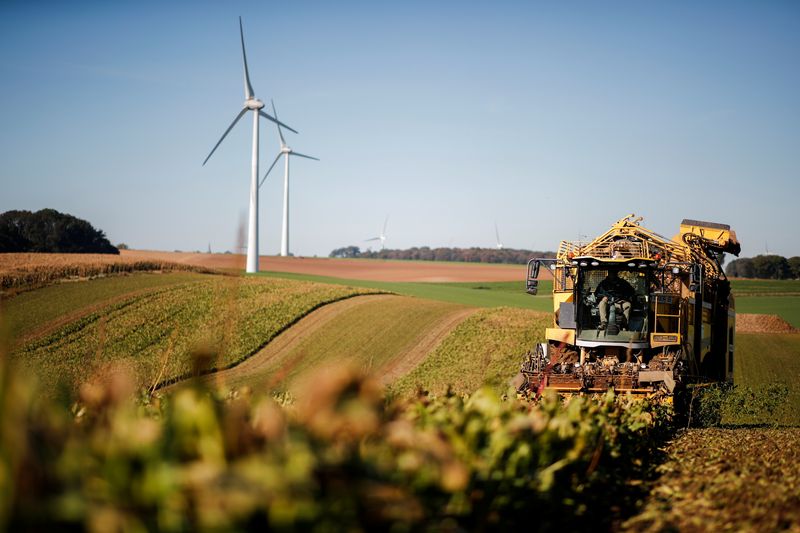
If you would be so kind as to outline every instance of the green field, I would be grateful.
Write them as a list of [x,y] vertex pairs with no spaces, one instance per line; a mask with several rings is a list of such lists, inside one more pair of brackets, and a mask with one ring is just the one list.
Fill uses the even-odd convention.
[[[784,383],[789,390],[787,410],[781,422],[800,426],[800,364],[800,334],[736,334],[736,357],[734,365],[734,383],[757,389],[777,383]],[[776,422],[773,420],[763,420],[764,423]]]
[[552,281],[541,281],[539,294],[535,296],[528,295],[525,291],[524,279],[517,282],[483,282],[461,283],[411,282],[392,282],[353,280],[322,276],[275,272],[263,272],[258,275],[273,278],[293,279],[340,285],[347,285],[373,289],[405,295],[477,307],[496,307],[503,306],[548,311],[552,310]]
[[736,312],[741,313],[766,314],[776,314],[791,324],[796,328],[800,328],[800,296],[768,296],[754,296],[740,297],[736,299]]
[[732,279],[731,284],[732,290],[735,296],[762,295],[771,295],[782,294],[800,296],[800,280],[772,280],[750,279]]
[[268,354],[268,359],[263,362],[254,360],[253,370],[246,365],[232,369],[221,377],[227,387],[248,386],[254,390],[291,391],[297,393],[309,388],[303,381],[308,376],[333,366],[352,368],[381,377],[383,372],[414,348],[432,325],[464,307],[448,303],[398,296],[388,296],[380,299],[359,301],[320,326],[309,331],[298,341],[276,354]]
[[[139,387],[149,387],[161,382],[190,374],[195,364],[192,354],[199,350],[213,355],[212,359],[201,364],[203,370],[227,367],[246,358],[307,313],[323,304],[364,293],[363,289],[275,279],[228,277],[214,277],[195,282],[174,284],[143,292],[136,292],[93,310],[43,336],[21,346],[12,352],[12,358],[33,371],[43,383],[46,390],[54,390],[55,384],[62,383],[74,391],[78,384],[94,373],[101,372],[108,363],[125,364],[136,372]],[[42,303],[37,298],[20,301],[17,311],[35,316]],[[94,292],[94,280],[79,284],[87,291]]]
[[505,392],[511,379],[518,373],[525,353],[532,349],[535,344],[544,340],[544,328],[549,325],[550,315],[535,311],[511,308],[483,309],[458,325],[444,341],[418,366],[410,373],[389,387],[389,395],[407,396],[420,389],[440,394],[449,389],[461,394],[468,394],[484,385],[489,385],[499,392]]
[[0,311],[5,326],[12,339],[23,336],[52,321],[109,300],[144,291],[174,285],[209,280],[213,275],[185,272],[172,273],[141,273],[94,279],[89,281],[59,283],[35,290],[22,293],[12,298],[0,301]]

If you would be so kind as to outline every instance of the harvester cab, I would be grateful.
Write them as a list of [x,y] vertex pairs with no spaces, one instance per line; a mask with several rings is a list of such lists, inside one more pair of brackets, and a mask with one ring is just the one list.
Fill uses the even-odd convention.
[[684,220],[678,235],[670,240],[640,226],[639,219],[631,215],[620,220],[607,232],[588,244],[562,241],[555,259],[533,259],[529,262],[526,286],[528,294],[538,294],[542,267],[553,276],[553,327],[545,329],[545,341],[527,355],[522,367],[523,383],[521,389],[540,391],[545,387],[563,392],[605,392],[609,387],[634,393],[670,395],[689,382],[732,380],[733,356],[734,301],[719,262],[719,255],[724,252],[739,254],[739,243],[728,225]]

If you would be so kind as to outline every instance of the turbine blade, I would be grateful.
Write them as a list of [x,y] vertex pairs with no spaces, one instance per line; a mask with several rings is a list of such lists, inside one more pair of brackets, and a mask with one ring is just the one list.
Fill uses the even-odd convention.
[[259,187],[263,184],[267,177],[270,172],[276,164],[280,158],[283,152],[279,152],[275,159],[266,172],[263,177],[260,183],[259,182]]
[[261,110],[259,110],[259,115],[260,115],[265,118],[295,133],[299,133],[297,131],[285,124],[279,121]]
[[246,57],[244,40],[243,33],[242,20],[240,15],[239,19],[240,31],[240,35],[243,57],[244,71],[245,98],[248,100],[254,97],[254,92],[250,81],[248,67]]
[[310,156],[296,152],[293,151],[288,153],[290,153],[290,155],[295,156],[306,158],[318,161],[320,161],[320,159]]
[[384,223],[382,235],[383,235],[385,239],[385,236],[389,216],[387,215]]
[[365,239],[365,242],[380,240],[381,240],[380,237],[373,237],[375,238]]
[[[281,145],[282,147],[286,145],[285,140],[283,136],[281,127],[279,121],[277,124]],[[276,121],[278,120],[278,116],[274,104],[274,102],[271,98],[271,102],[274,118],[275,116]]]
[[224,139],[235,125],[243,116],[248,110],[245,106],[239,113],[233,121],[213,148],[203,163],[203,167]]

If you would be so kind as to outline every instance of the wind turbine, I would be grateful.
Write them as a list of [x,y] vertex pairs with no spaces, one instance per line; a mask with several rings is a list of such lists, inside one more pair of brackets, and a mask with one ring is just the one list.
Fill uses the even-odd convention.
[[[260,182],[259,187],[263,184],[270,172],[282,155],[285,156],[284,193],[283,212],[283,221],[281,247],[281,256],[289,256],[289,160],[290,156],[295,156],[320,161],[317,158],[296,152],[290,147],[286,143],[281,130],[281,122],[276,122],[280,140],[280,151]],[[273,113],[277,121],[277,113],[274,105],[274,101],[271,101]]]
[[203,163],[203,167],[224,139],[240,119],[249,111],[253,111],[253,131],[251,165],[251,179],[249,213],[247,257],[246,273],[258,273],[258,176],[259,154],[259,115],[296,133],[297,131],[284,124],[280,123],[277,119],[263,112],[264,103],[255,97],[253,88],[250,81],[246,57],[241,16],[239,17],[240,33],[244,70],[244,90],[246,99],[241,110],[213,148]]
[[388,216],[387,214],[383,227],[383,229],[379,236],[364,240],[366,242],[379,240],[381,244],[381,250],[384,250],[384,246],[386,239],[386,229],[388,221]]
[[496,242],[496,246],[498,250],[502,250],[504,247],[500,239],[498,227],[495,221]]

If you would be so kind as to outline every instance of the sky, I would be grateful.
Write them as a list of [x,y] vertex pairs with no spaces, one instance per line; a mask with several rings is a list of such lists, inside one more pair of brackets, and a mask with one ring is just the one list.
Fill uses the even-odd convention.
[[[300,132],[286,135],[290,147],[321,160],[291,159],[290,248],[295,255],[326,256],[335,248],[350,245],[368,248],[388,217],[386,247],[495,246],[495,223],[505,247],[553,251],[561,240],[591,239],[631,212],[644,217],[643,225],[670,238],[684,218],[731,224],[742,244],[742,257],[768,253],[800,255],[797,206],[800,181],[800,2],[423,2],[240,2],[73,2],[1,0],[0,9],[0,210],[53,208],[88,220],[112,240],[138,249],[234,251],[244,243],[249,199],[252,120],[241,120],[204,167],[203,160],[241,108],[244,98],[238,17],[242,15],[251,81],[258,99],[275,101],[280,119]],[[267,255],[279,252],[284,176],[279,166],[269,176],[260,193],[260,252]],[[261,174],[278,152],[277,133],[272,123],[261,121]]]

